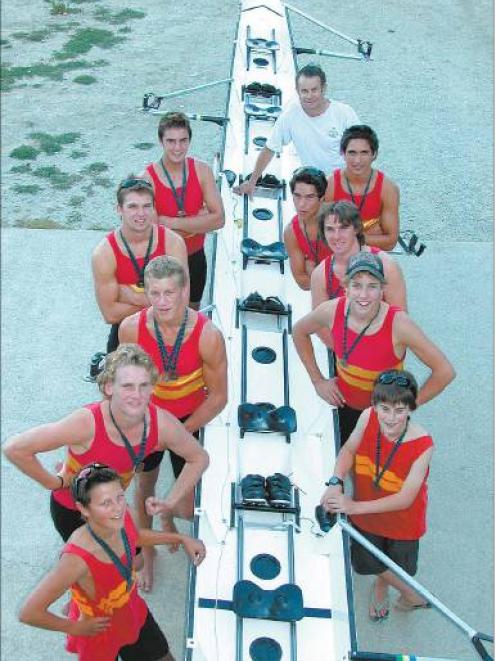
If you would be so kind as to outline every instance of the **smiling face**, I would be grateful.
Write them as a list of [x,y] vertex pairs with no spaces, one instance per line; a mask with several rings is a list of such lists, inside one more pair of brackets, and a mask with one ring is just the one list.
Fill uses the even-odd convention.
[[322,200],[319,196],[316,188],[313,184],[309,184],[301,182],[296,182],[293,193],[292,192],[294,205],[298,215],[303,221],[315,217],[320,207]]
[[114,415],[119,414],[126,416],[132,419],[142,419],[147,409],[153,388],[151,374],[145,368],[134,365],[119,366],[116,370],[114,380],[106,382],[104,388],[105,395],[111,399],[111,405]]
[[308,77],[304,76],[300,76],[297,83],[296,90],[302,107],[305,112],[311,116],[320,114],[325,109],[327,102],[325,95],[326,86],[322,84],[321,79],[317,76]]
[[349,280],[346,287],[347,297],[350,302],[351,310],[354,317],[363,322],[370,320],[376,314],[382,298],[383,290],[382,282],[366,271],[355,273],[355,275]]
[[173,164],[180,164],[184,162],[190,145],[190,140],[188,130],[185,128],[167,128],[162,137],[161,142],[163,149],[163,156],[166,162]]
[[343,155],[346,166],[346,171],[351,174],[358,176],[365,176],[370,174],[372,163],[375,159],[377,155],[373,152],[368,140],[362,139],[353,139],[349,141]]
[[395,403],[385,402],[379,402],[374,407],[378,417],[381,433],[391,440],[397,440],[404,431],[407,424],[408,418],[411,413],[409,406],[400,402]]
[[145,191],[131,191],[125,194],[122,205],[117,205],[117,211],[121,217],[122,225],[123,230],[127,233],[139,236],[147,234],[152,225],[154,217],[154,207],[153,198],[151,194]]
[[88,521],[90,525],[98,530],[104,530],[110,532],[121,529],[124,524],[124,516],[127,506],[123,488],[119,480],[116,480],[93,485],[89,493],[90,501],[86,506],[78,503],[78,508],[82,514]]
[[330,215],[325,218],[323,225],[324,236],[327,243],[332,252],[337,256],[345,256],[351,254],[360,248],[355,228],[351,224],[346,226],[342,224],[340,218],[336,215]]
[[145,281],[145,292],[146,296],[153,308],[154,315],[158,322],[166,324],[169,323],[173,324],[181,320],[184,313],[184,309],[187,304],[186,286],[181,287],[176,277],[172,276],[164,278],[147,278]]

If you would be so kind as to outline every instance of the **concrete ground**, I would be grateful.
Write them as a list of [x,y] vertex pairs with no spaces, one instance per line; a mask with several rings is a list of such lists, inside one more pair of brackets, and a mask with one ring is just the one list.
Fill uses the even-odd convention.
[[[407,280],[411,315],[451,359],[459,376],[446,392],[415,415],[431,431],[437,445],[430,477],[429,530],[422,543],[418,578],[464,620],[489,634],[493,628],[493,492],[494,436],[493,270],[492,7],[488,0],[469,4],[462,0],[404,3],[376,0],[334,3],[330,13],[328,0],[314,0],[299,6],[321,20],[351,35],[373,40],[376,61],[367,65],[324,60],[332,97],[348,102],[377,130],[381,142],[379,164],[401,186],[401,228],[414,229],[429,246],[421,258],[400,256]],[[14,432],[54,419],[99,396],[95,386],[84,381],[90,355],[105,346],[106,331],[93,298],[89,263],[91,251],[103,233],[94,231],[4,229],[2,233],[2,442]],[[163,20],[169,39],[160,38],[162,51],[146,48],[146,23],[140,24],[139,60],[141,82],[133,82],[133,97],[125,99],[128,63],[119,46],[120,70],[114,84],[110,66],[105,79],[105,93],[81,99],[57,94],[56,83],[48,83],[49,90],[20,89],[5,95],[2,130],[4,171],[13,164],[6,157],[34,119],[38,130],[74,130],[81,124],[95,159],[110,160],[120,153],[108,174],[116,180],[148,159],[149,154],[119,152],[122,145],[154,138],[155,121],[136,117],[135,108],[143,91],[163,92],[227,75],[227,58],[236,16],[236,3],[203,2],[203,14],[214,11],[222,38],[205,40],[204,22],[188,21],[189,40],[179,40],[187,17],[197,16],[192,0],[171,7],[152,0],[143,7],[156,22]],[[2,661],[65,659],[62,637],[18,624],[14,615],[23,598],[55,561],[60,545],[48,515],[48,494],[2,460],[2,654]],[[393,614],[385,626],[371,627],[366,616],[369,580],[355,580],[358,636],[363,649],[462,659],[476,658],[462,634],[436,613]],[[154,613],[167,633],[175,655],[180,659],[183,642],[184,591],[187,567],[184,555],[159,550],[157,589],[148,599]],[[110,226],[114,219],[112,189],[99,191],[83,215],[86,223]],[[299,45],[346,51],[348,47],[330,38],[320,28],[294,20]],[[3,184],[4,223],[38,215],[24,211],[30,204],[13,195],[10,183],[18,179],[9,173]],[[196,124],[194,146],[199,154],[210,161],[218,134],[211,126]],[[64,224],[65,198],[46,189],[38,217],[49,215]],[[192,112],[218,110],[223,90],[213,88],[197,107],[194,97],[186,97],[177,105]],[[26,29],[23,6],[16,0],[17,11],[4,12],[4,29]],[[198,65],[191,68],[189,55],[192,42],[202,45]],[[95,122],[93,100],[114,105]],[[165,51],[167,67],[152,67],[150,63]],[[163,474],[160,488],[166,490],[171,475]],[[61,457],[55,453],[45,460],[50,467]],[[415,374],[421,379],[423,370],[414,365]],[[163,78],[168,66],[175,76]]]

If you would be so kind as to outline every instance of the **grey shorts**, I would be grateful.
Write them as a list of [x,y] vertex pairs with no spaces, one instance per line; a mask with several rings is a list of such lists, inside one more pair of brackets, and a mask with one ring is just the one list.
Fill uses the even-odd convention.
[[[355,526],[357,530],[381,551],[408,573],[412,576],[416,575],[419,549],[419,540],[397,540],[384,537],[361,530]],[[388,569],[384,564],[377,559],[354,539],[352,537],[351,542],[351,562],[356,573],[363,575],[378,574],[382,573]]]

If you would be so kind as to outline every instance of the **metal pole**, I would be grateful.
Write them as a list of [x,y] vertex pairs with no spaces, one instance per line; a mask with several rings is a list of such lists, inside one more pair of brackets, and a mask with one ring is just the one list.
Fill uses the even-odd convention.
[[436,597],[419,583],[355,529],[342,516],[338,516],[337,522],[343,529],[381,562],[394,572],[397,576],[429,602],[446,617],[469,636],[471,640],[479,635],[477,631],[471,627],[449,609]]
[[207,83],[188,88],[183,89],[161,95],[161,99],[168,99],[173,98],[179,96],[186,95],[196,91],[204,89],[221,84],[228,83],[233,81],[232,77],[225,79],[214,81]]
[[342,53],[339,53],[325,50],[295,47],[296,55],[304,54],[308,54],[333,57],[343,59],[347,59],[358,60],[363,61],[364,58],[360,56]]
[[317,20],[293,6],[287,3],[284,3],[284,6],[295,13],[300,15],[315,24],[351,43],[358,46],[358,41],[336,30]]

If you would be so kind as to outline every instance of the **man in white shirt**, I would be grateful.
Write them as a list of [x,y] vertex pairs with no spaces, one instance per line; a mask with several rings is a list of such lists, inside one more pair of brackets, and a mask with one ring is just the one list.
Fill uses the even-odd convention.
[[235,193],[252,195],[257,181],[276,153],[280,153],[283,146],[293,142],[302,166],[313,166],[329,173],[343,164],[340,152],[340,140],[345,129],[359,121],[355,111],[346,104],[326,98],[326,74],[319,65],[309,64],[300,69],[296,76],[296,91],[299,98],[289,104],[276,121],[272,132],[257,159],[254,170],[249,179],[233,189]]

